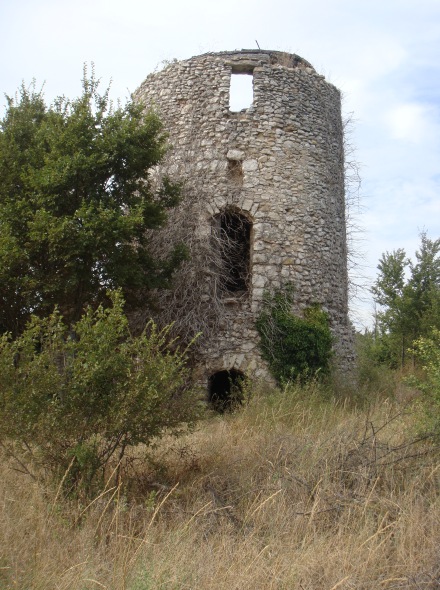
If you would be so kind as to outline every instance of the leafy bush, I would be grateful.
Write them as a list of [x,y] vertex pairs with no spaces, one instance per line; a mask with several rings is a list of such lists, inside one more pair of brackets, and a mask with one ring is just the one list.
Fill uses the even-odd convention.
[[424,375],[424,379],[418,379],[414,377],[410,380],[412,384],[417,386],[424,395],[424,407],[427,417],[427,426],[434,432],[437,437],[440,437],[440,330],[433,328],[430,337],[422,337],[414,342],[412,351],[417,359],[421,362]]
[[68,472],[65,483],[75,487],[81,485],[87,492],[101,483],[107,465],[112,458],[122,459],[128,447],[142,443],[147,444],[165,432],[178,434],[187,422],[192,424],[197,416],[196,390],[190,385],[185,351],[181,351],[169,340],[167,329],[159,331],[151,321],[140,337],[130,336],[121,294],[117,292],[111,295],[113,306],[108,309],[88,310],[72,329],[68,329],[57,311],[44,320],[34,317],[22,335],[13,341],[5,334],[0,341],[0,443],[19,461],[25,451],[33,462],[60,476]]
[[263,356],[268,362],[272,373],[279,383],[283,383],[298,379],[304,381],[319,374],[328,374],[330,367],[330,361],[332,353],[332,338],[327,314],[317,305],[313,305],[305,310],[303,319],[292,314],[293,290],[289,287],[283,290],[278,290],[272,295],[266,295],[262,311],[259,316],[256,324],[261,340],[261,348]]

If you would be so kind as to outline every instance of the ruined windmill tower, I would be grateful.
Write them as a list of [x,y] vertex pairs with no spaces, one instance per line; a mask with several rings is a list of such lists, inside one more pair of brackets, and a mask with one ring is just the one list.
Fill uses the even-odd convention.
[[[158,112],[169,135],[170,150],[160,172],[183,182],[185,198],[181,206],[172,212],[167,237],[171,241],[180,239],[191,246],[191,259],[177,278],[175,291],[164,304],[168,320],[186,321],[186,329],[203,331],[205,335],[198,351],[198,373],[214,394],[227,396],[229,381],[244,373],[259,377],[267,375],[267,367],[260,357],[255,321],[262,304],[264,292],[289,283],[294,287],[296,314],[312,303],[320,303],[329,315],[335,340],[336,363],[343,369],[349,368],[353,361],[352,334],[347,315],[347,264],[345,219],[343,139],[339,91],[314,70],[310,64],[298,56],[275,51],[244,50],[232,52],[210,53],[169,64],[161,72],[150,74],[135,94],[135,99]],[[230,86],[235,76],[246,76],[253,82],[253,100],[247,109],[233,112],[230,107]]]

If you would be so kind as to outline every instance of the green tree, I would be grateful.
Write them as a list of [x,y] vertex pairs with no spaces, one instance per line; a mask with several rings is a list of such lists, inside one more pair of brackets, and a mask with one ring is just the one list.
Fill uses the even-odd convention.
[[417,338],[428,334],[432,327],[440,326],[440,240],[431,240],[422,231],[420,248],[416,253],[416,263],[408,259],[404,250],[399,249],[391,253],[387,252],[382,255],[378,265],[379,275],[372,289],[375,300],[381,307],[377,315],[378,334],[382,351],[382,359],[394,366],[401,366],[405,364],[408,349]]
[[6,112],[0,123],[0,332],[9,331],[16,335],[22,331],[31,313],[42,317],[52,312],[56,303],[68,323],[78,321],[86,305],[96,306],[104,300],[107,290],[122,287],[128,306],[136,306],[152,288],[168,286],[173,271],[186,253],[179,245],[168,258],[159,260],[151,255],[147,231],[161,227],[166,222],[167,209],[178,204],[179,187],[165,179],[159,186],[152,184],[150,170],[160,162],[166,150],[166,138],[159,118],[131,101],[113,110],[107,91],[99,95],[97,81],[93,73],[89,78],[85,69],[82,95],[73,101],[61,96],[47,107],[41,92],[22,86],[15,98],[9,98]]
[[412,290],[412,296],[414,308],[414,312],[417,323],[417,338],[421,335],[428,335],[431,331],[432,327],[440,327],[440,239],[435,240],[431,240],[427,237],[426,232],[422,232],[420,249],[416,253],[416,264],[410,263],[411,275],[409,283]]
[[188,423],[192,424],[198,415],[197,391],[190,383],[185,351],[181,351],[169,338],[167,330],[158,331],[151,321],[141,336],[133,337],[129,332],[127,319],[123,312],[123,300],[120,291],[111,295],[113,305],[105,310],[101,305],[94,313],[90,308],[74,326],[75,338],[69,337],[70,331],[58,311],[43,319],[35,316],[21,335],[13,340],[5,334],[0,338],[0,444],[18,461],[47,469],[55,476],[61,477],[68,472],[65,484],[90,492],[102,485],[106,467],[112,459],[122,460],[127,448],[142,443],[147,444],[163,433],[178,434]]
[[413,332],[414,324],[414,311],[412,305],[412,290],[406,280],[405,274],[409,266],[409,262],[403,249],[399,249],[391,253],[387,252],[382,255],[378,265],[379,275],[372,290],[376,301],[381,307],[376,319],[381,337],[381,344],[383,360],[387,359],[393,364],[404,364],[406,351],[410,342],[410,336]]

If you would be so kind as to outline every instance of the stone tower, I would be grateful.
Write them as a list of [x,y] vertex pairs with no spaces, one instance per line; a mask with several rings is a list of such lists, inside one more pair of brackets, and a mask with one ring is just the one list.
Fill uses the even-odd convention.
[[[197,310],[193,313],[178,300],[168,301],[167,310],[175,308],[176,320],[189,313],[193,327],[201,321],[206,336],[198,351],[199,376],[217,393],[239,374],[267,376],[267,367],[260,357],[255,319],[261,307],[264,292],[289,283],[294,286],[296,314],[315,301],[329,313],[337,363],[343,370],[349,368],[353,360],[352,333],[347,314],[347,263],[345,218],[343,138],[339,91],[301,57],[276,51],[244,50],[207,54],[168,64],[161,72],[150,74],[135,94],[135,99],[158,111],[167,131],[171,148],[160,172],[183,182],[185,199],[181,207],[171,214],[169,239],[180,237],[190,245],[192,260],[182,271],[176,287],[193,294]],[[234,113],[230,107],[230,87],[233,76],[247,76],[253,82],[253,100],[247,108]]]

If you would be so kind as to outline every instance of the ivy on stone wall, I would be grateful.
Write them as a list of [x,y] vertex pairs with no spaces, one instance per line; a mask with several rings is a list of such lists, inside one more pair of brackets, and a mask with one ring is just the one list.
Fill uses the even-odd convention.
[[268,362],[271,373],[280,384],[299,379],[303,382],[313,377],[325,375],[329,372],[332,353],[332,337],[329,325],[328,314],[316,303],[305,309],[303,318],[297,317],[292,311],[293,297],[293,289],[290,285],[265,296],[262,310],[257,320],[256,326],[261,338],[260,345],[263,358]]

